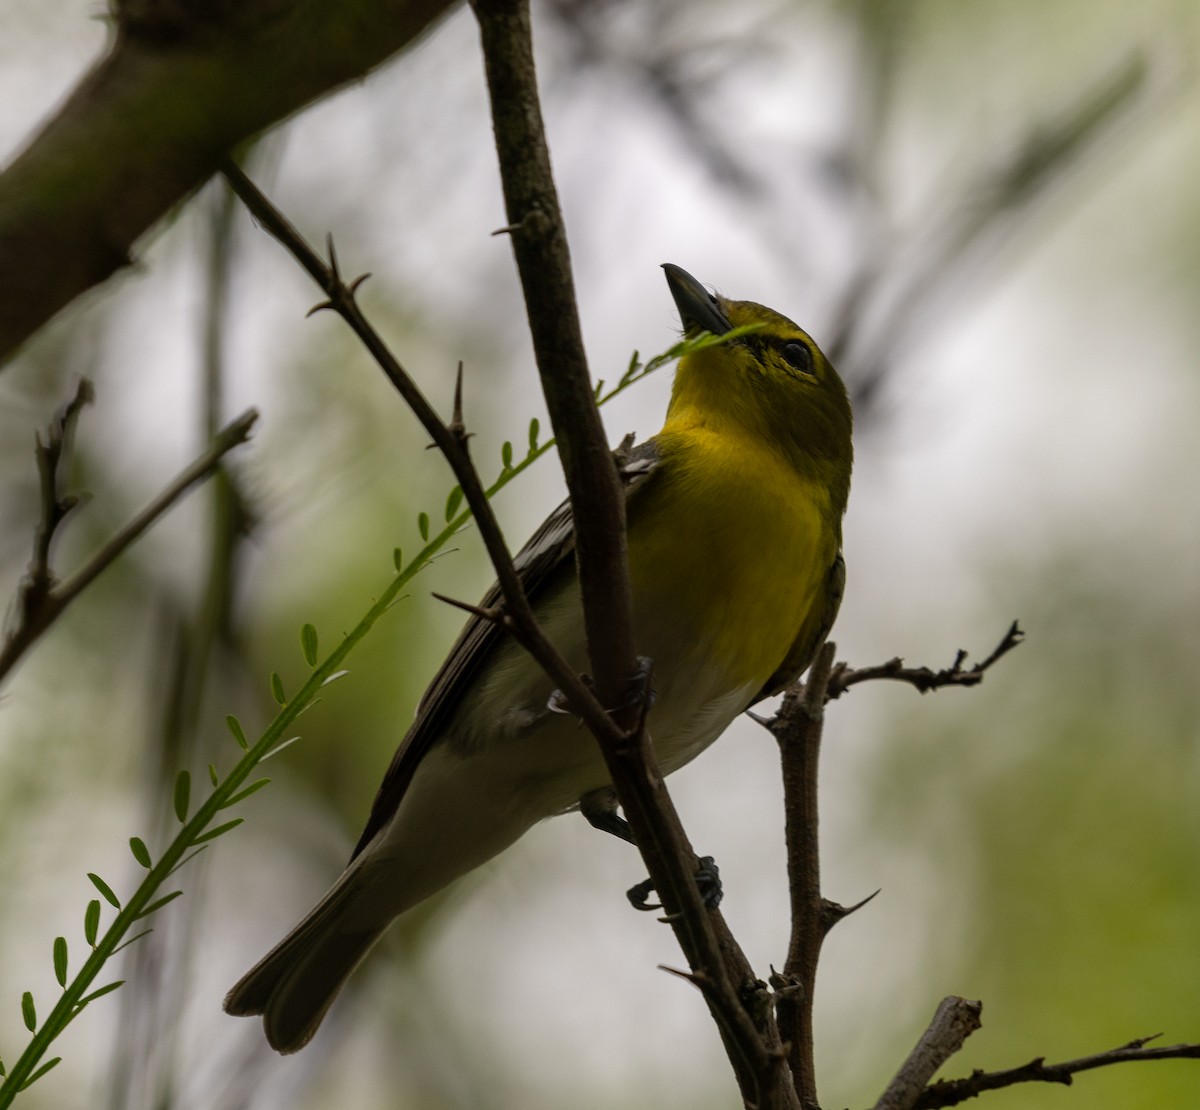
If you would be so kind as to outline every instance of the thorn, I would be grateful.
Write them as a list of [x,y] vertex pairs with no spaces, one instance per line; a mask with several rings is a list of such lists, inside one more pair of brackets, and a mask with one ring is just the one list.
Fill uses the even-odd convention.
[[86,377],[80,377],[78,383],[75,397],[71,403],[72,408],[77,409],[85,405],[95,402],[95,390],[92,381]]
[[329,259],[329,266],[333,280],[338,285],[342,284],[340,274],[337,255],[333,237],[331,232],[327,232],[326,238],[327,244],[327,251]]
[[465,441],[465,426],[463,416],[463,373],[464,367],[463,362],[460,358],[457,366],[454,399],[453,413],[449,428],[452,433],[461,441]]
[[310,318],[320,311],[333,309],[335,307],[332,299],[328,299],[317,304],[310,308],[306,314],[305,319]]
[[487,621],[500,625],[504,623],[505,615],[501,607],[483,607],[475,605],[434,592],[431,595],[438,600]]
[[565,693],[560,689],[555,688],[551,693],[546,703],[547,710],[553,714],[559,715],[572,716],[576,715]]
[[768,730],[772,728],[776,718],[768,718],[755,713],[750,710],[746,710],[745,715],[758,724]]
[[882,887],[853,905],[847,907],[823,898],[822,915],[824,929],[827,933],[833,926],[864,907],[880,894]]
[[361,286],[372,276],[371,272],[365,272],[351,281],[346,291],[348,295],[353,298]]
[[652,904],[648,902],[648,897],[654,886],[652,880],[647,879],[630,888],[626,893],[627,898],[635,909],[647,912],[663,908],[659,904]]
[[670,966],[659,964],[658,969],[683,980],[694,986],[698,989],[703,990],[704,984],[708,981],[706,977],[699,973],[693,973],[670,967]]
[[497,237],[506,234],[510,235],[520,229],[522,223],[517,223],[504,226],[494,230],[489,234],[493,237]]
[[768,981],[771,988],[777,997],[781,999],[788,999],[794,997],[803,998],[805,993],[804,984],[799,978],[779,972],[770,964],[770,976]]

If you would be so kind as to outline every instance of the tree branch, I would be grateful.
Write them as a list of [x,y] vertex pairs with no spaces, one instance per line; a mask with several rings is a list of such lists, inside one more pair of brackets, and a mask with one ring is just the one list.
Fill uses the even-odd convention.
[[637,676],[624,527],[624,498],[596,407],[579,328],[566,235],[552,175],[538,98],[527,0],[471,0],[481,34],[508,224],[522,285],[537,362],[570,493],[576,532],[576,552],[590,660],[597,690],[605,706],[613,706],[619,735],[594,729],[624,813],[692,971],[691,979],[702,991],[720,1029],[746,1104],[758,1107],[797,1105],[783,1062],[782,1047],[768,1008],[751,1005],[760,994],[754,974],[719,914],[705,907],[695,881],[696,857],[663,784],[643,722],[644,702],[629,698],[630,681]]
[[107,53],[80,81],[72,95],[0,177],[0,273],[8,276],[0,302],[0,363],[47,320],[78,295],[130,263],[135,242],[177,203],[214,173],[223,154],[319,97],[361,77],[421,35],[455,5],[451,0],[247,0],[243,3],[171,4],[148,0],[126,0],[116,5],[117,32]]
[[32,561],[18,592],[15,607],[16,618],[0,649],[0,682],[6,677],[27,649],[51,626],[74,599],[185,494],[215,471],[224,455],[247,440],[258,414],[251,408],[220,431],[208,448],[176,477],[172,483],[104,545],[74,575],[57,587],[49,565],[51,542],[59,524],[77,499],[60,492],[62,454],[70,440],[70,427],[81,406],[82,384],[74,399],[54,418],[46,446],[39,441],[38,453],[42,482],[43,514],[37,530]]
[[949,686],[968,687],[978,685],[983,679],[984,673],[1000,659],[1023,641],[1024,633],[1015,620],[995,649],[981,662],[968,669],[963,666],[969,654],[959,649],[952,665],[936,672],[927,667],[906,668],[899,656],[883,664],[862,668],[852,668],[844,662],[837,663],[830,676],[827,691],[827,700],[835,700],[851,687],[865,681],[885,679],[907,683],[923,693]]
[[603,730],[615,737],[620,733],[591,690],[560,656],[541,631],[481,481],[468,453],[469,438],[461,409],[461,364],[452,419],[448,424],[439,415],[359,307],[355,292],[370,275],[363,274],[346,283],[341,277],[332,238],[327,241],[330,259],[328,265],[286,218],[234,163],[226,160],[221,169],[231,187],[264,229],[285,247],[328,296],[309,312],[332,310],[344,320],[371,355],[447,461],[472,512],[501,587],[504,604],[503,612],[478,614],[499,621],[546,670],[590,728]]
[[[1156,1036],[1136,1039],[1115,1049],[1056,1064],[1046,1064],[1043,1058],[1037,1058],[1022,1066],[1002,1071],[987,1073],[975,1070],[970,1077],[956,1080],[941,1080],[924,1090],[911,1106],[918,1110],[930,1110],[957,1105],[986,1091],[995,1090],[1025,1082],[1045,1082],[1071,1085],[1074,1075],[1088,1070],[1127,1062],[1172,1059],[1200,1059],[1200,1044],[1180,1044],[1168,1046],[1146,1047]],[[875,1109],[882,1110],[882,1103]]]
[[875,1106],[873,1110],[911,1110],[920,1104],[928,1082],[950,1056],[959,1051],[966,1039],[981,1026],[982,1003],[950,995],[940,1003],[930,1024]]
[[791,925],[789,948],[782,973],[772,974],[780,1034],[788,1048],[788,1061],[800,1100],[806,1110],[818,1107],[814,1056],[813,1009],[818,958],[825,937],[834,924],[851,911],[824,899],[820,887],[818,801],[818,768],[826,690],[836,647],[829,641],[818,652],[805,683],[795,682],[787,691],[777,716],[763,723],[779,743],[784,796]]
[[[551,422],[556,435],[574,514],[577,557],[590,662],[601,701],[613,707],[624,700],[630,678],[636,671],[632,608],[626,554],[624,495],[594,398],[580,327],[566,234],[552,174],[536,84],[528,9],[526,0],[480,0],[471,4],[479,22],[510,236],[524,294],[531,336]],[[622,714],[626,727],[637,717],[635,706]]]
[[[673,846],[673,856],[665,846],[643,856],[677,934],[688,936],[685,953],[706,952],[704,966],[716,965],[716,973],[696,978],[711,1006],[714,989],[722,1000],[721,1029],[734,1028],[739,1042],[738,1056],[750,1087],[768,1089],[781,1071],[782,1051],[776,1034],[764,1044],[741,998],[742,988],[756,980],[744,956],[735,974],[723,971],[722,952],[740,953],[717,913],[710,919],[694,880],[695,856],[681,831],[674,809],[664,810],[665,791],[660,773],[645,758],[653,755],[638,722],[635,732],[640,744],[631,747],[629,734],[607,712],[591,686],[569,667],[542,633],[512,562],[508,549],[467,450],[468,438],[459,403],[448,425],[437,414],[359,308],[354,294],[367,275],[343,281],[330,243],[331,264],[327,264],[238,167],[229,162],[222,167],[227,180],[263,228],[280,242],[323,290],[328,298],[312,310],[334,310],[353,330],[403,398],[450,465],[475,518],[498,579],[504,601],[502,609],[485,611],[455,602],[460,607],[501,624],[537,660],[598,740],[604,753],[620,752],[613,782],[633,783],[629,800],[622,796],[626,816],[640,842]],[[758,1106],[790,1106],[794,1103],[767,1100]],[[706,943],[691,939],[696,933],[707,934]],[[629,703],[640,711],[640,698]],[[675,829],[680,840],[669,840]]]
[[833,926],[874,898],[873,894],[848,908],[823,896],[820,885],[818,774],[825,705],[858,683],[883,678],[907,682],[922,692],[950,685],[969,686],[978,684],[990,667],[1020,642],[1023,634],[1015,621],[994,651],[978,665],[964,670],[966,652],[959,651],[951,667],[935,672],[927,668],[905,668],[898,658],[880,666],[856,669],[843,662],[833,664],[835,645],[828,642],[819,650],[805,681],[791,684],[776,715],[768,720],[750,715],[771,732],[779,745],[784,796],[792,932],[783,971],[773,974],[779,1030],[788,1047],[788,1061],[801,1102],[806,1108],[818,1106],[814,1054],[813,1010],[818,962],[824,940]]

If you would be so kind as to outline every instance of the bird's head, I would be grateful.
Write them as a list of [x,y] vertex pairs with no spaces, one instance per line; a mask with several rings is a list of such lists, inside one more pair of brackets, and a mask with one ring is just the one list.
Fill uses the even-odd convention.
[[812,338],[788,318],[755,302],[733,301],[707,291],[695,278],[674,264],[663,265],[687,337],[705,331],[719,335],[750,324],[757,329],[719,345],[696,351],[680,359],[667,420],[680,419],[717,426],[732,422],[779,450],[796,469],[828,486],[833,503],[844,508],[848,492],[852,459],[850,403],[842,380]]

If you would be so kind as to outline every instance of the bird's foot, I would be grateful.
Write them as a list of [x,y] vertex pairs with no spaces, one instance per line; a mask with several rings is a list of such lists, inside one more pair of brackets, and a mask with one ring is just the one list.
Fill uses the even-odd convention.
[[[712,856],[699,857],[695,880],[705,906],[709,909],[716,909],[723,897],[723,889],[719,875],[719,869]],[[662,908],[661,904],[647,902],[649,895],[655,888],[654,880],[648,879],[627,890],[627,897],[634,908],[643,911],[654,911]]]
[[[643,715],[654,704],[655,692],[651,684],[653,669],[652,661],[646,657],[638,656],[635,672],[631,677],[626,691],[617,704],[608,708],[610,714],[634,707],[642,707]],[[548,710],[555,714],[578,716],[567,695],[561,690],[556,688],[550,694],[546,704]],[[583,674],[580,679],[594,694],[595,688],[593,681],[589,675]]]

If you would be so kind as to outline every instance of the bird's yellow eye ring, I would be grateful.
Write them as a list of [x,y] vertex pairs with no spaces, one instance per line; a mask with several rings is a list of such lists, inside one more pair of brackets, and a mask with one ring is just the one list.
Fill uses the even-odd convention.
[[807,345],[799,341],[790,341],[783,344],[780,348],[780,353],[784,359],[793,369],[810,376],[814,376],[812,351]]

